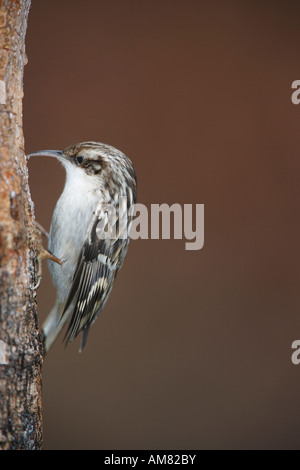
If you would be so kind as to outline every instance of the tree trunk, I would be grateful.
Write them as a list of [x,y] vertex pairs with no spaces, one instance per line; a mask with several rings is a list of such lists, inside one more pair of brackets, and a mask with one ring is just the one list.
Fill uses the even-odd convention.
[[35,287],[37,268],[36,261],[38,253],[34,227],[33,207],[29,191],[22,125],[23,67],[26,62],[25,47],[25,37],[30,0],[0,0],[0,47],[1,51],[0,62],[0,449],[40,449],[42,444],[41,389],[42,340],[38,325]]

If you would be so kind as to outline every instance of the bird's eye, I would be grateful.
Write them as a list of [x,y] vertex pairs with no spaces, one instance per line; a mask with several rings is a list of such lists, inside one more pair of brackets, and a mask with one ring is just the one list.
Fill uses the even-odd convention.
[[84,160],[84,157],[82,156],[76,156],[75,159],[76,164],[80,166],[80,164],[81,166]]

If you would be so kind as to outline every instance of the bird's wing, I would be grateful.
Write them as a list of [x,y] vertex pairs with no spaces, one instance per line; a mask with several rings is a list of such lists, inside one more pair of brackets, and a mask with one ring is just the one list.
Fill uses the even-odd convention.
[[84,347],[89,327],[103,308],[111,290],[116,275],[123,262],[127,251],[129,239],[128,232],[127,213],[123,213],[121,219],[119,216],[113,217],[107,210],[106,204],[100,205],[94,216],[89,229],[89,233],[83,245],[74,275],[73,282],[62,316],[66,313],[73,301],[75,301],[75,303],[65,337],[68,344],[78,335],[79,331],[83,331],[81,349]]

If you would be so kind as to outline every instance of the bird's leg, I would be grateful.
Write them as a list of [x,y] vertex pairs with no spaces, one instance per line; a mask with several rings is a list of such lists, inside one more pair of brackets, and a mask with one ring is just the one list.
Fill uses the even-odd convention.
[[[41,243],[40,248],[40,255],[42,260],[45,259],[49,259],[61,265],[62,263],[62,261],[55,256],[43,247]],[[49,234],[40,223],[36,221],[36,229],[43,235],[48,239],[49,239]]]
[[49,234],[40,223],[36,221],[36,227],[41,233],[43,235],[48,239],[49,239]]
[[49,234],[40,223],[36,221],[36,228],[35,230],[37,234],[37,242],[39,250],[39,255],[42,260],[47,259],[49,259],[61,265],[62,261],[42,246],[41,236],[39,235],[44,235],[48,240],[49,238]]
[[47,259],[49,259],[61,265],[62,263],[62,261],[50,252],[43,247],[41,247],[40,250],[40,257],[42,260]]
[[42,275],[42,260],[47,259],[49,259],[61,265],[62,261],[43,247],[42,242],[42,238],[41,236],[42,234],[48,238],[49,236],[48,232],[47,232],[37,221],[36,226],[33,230],[33,236],[35,240],[38,253],[37,262],[38,260],[38,268],[37,277],[38,281],[37,283],[33,288],[33,290],[36,290],[39,286],[41,281]]

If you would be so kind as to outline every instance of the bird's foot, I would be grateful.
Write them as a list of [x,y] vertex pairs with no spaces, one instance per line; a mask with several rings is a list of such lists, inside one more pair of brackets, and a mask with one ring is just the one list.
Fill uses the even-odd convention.
[[36,226],[33,230],[33,236],[38,253],[37,260],[38,266],[37,273],[36,278],[37,276],[37,283],[33,286],[32,290],[37,290],[40,284],[42,277],[42,260],[49,259],[61,265],[62,261],[46,249],[43,247],[42,240],[42,234],[48,238],[50,237],[48,233],[37,221]]

